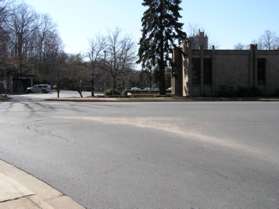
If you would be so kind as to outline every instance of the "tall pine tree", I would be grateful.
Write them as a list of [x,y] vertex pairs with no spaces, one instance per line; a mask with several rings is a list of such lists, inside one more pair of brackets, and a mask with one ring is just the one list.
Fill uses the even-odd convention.
[[138,63],[142,63],[143,68],[147,68],[151,66],[155,67],[158,71],[157,76],[158,74],[159,86],[161,95],[165,95],[166,91],[165,80],[165,68],[171,65],[171,56],[173,48],[180,44],[182,40],[186,39],[186,34],[182,30],[184,24],[178,21],[181,17],[180,13],[181,9],[180,5],[182,1],[180,0],[144,0],[142,5],[147,7],[142,19],[142,37],[140,41],[140,46],[138,54],[139,58]]

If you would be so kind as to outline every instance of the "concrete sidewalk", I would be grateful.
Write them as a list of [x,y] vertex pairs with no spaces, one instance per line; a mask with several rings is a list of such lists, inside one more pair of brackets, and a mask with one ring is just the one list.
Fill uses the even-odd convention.
[[70,198],[64,195],[60,192],[54,189],[45,183],[30,175],[0,160],[0,209],[85,209]]

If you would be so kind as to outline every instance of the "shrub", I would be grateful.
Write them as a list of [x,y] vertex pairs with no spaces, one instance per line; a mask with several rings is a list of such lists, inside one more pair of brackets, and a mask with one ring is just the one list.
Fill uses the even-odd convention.
[[236,90],[234,87],[230,86],[222,86],[219,90],[217,94],[217,96],[222,97],[258,97],[263,95],[263,94],[260,89],[253,87],[255,88],[239,87]]
[[0,93],[0,101],[3,101],[8,100],[8,96],[6,95],[1,95]]
[[0,84],[0,94],[7,92],[6,91],[3,84],[1,82]]
[[221,86],[218,91],[217,94],[217,96],[222,97],[231,97],[235,96],[235,91],[233,87],[229,86]]
[[263,94],[260,89],[253,87],[255,88],[251,88],[239,87],[236,92],[236,95],[239,97],[255,97],[262,96]]
[[109,89],[105,91],[105,96],[119,96],[122,94],[117,90]]

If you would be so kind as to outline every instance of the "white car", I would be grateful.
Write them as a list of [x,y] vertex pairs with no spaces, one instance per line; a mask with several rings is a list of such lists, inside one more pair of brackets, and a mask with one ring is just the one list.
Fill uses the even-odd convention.
[[38,84],[31,87],[28,87],[26,91],[28,93],[50,93],[51,91],[51,86],[48,84]]
[[141,91],[142,89],[138,87],[133,87],[129,90],[134,91]]
[[149,87],[147,87],[142,90],[146,91],[151,91],[151,88]]

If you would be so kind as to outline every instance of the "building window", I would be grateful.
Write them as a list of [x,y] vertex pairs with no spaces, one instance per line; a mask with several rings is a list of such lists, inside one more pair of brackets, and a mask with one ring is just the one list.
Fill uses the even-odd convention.
[[201,62],[200,58],[193,58],[192,61],[192,84],[195,85],[199,85],[201,82]]
[[257,69],[258,85],[265,85],[266,83],[266,59],[262,58],[261,58],[257,60]]
[[210,58],[205,58],[204,61],[204,84],[207,85],[212,85],[212,59]]

